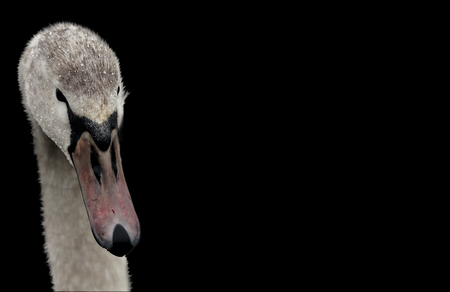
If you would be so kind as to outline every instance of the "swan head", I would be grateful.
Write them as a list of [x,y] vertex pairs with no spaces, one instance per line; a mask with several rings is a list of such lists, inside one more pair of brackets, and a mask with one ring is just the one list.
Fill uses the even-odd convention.
[[120,155],[120,147],[118,137],[118,129],[123,117],[123,106],[127,94],[124,89],[118,60],[115,54],[99,36],[88,29],[71,23],[59,23],[44,29],[32,38],[22,55],[19,65],[19,82],[22,95],[22,102],[34,127],[39,127],[61,150],[69,161],[75,168],[94,237],[100,245],[116,255],[121,256],[127,253],[138,243],[140,236],[139,222],[130,197],[123,173]]

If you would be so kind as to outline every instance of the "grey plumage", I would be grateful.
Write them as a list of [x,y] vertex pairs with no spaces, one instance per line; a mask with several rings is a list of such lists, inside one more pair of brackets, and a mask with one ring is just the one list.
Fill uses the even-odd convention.
[[[124,101],[127,95],[123,86],[117,56],[101,38],[89,29],[70,23],[58,23],[42,30],[30,40],[21,57],[18,69],[22,102],[31,124],[38,164],[42,191],[43,219],[46,243],[45,248],[52,276],[54,290],[112,290],[116,291],[129,290],[130,286],[126,258],[113,256],[95,242],[78,183],[77,175],[68,149],[71,137],[71,129],[68,113],[68,105],[78,117],[85,117],[99,124],[104,122],[116,111],[118,123],[122,122]],[[56,94],[58,88],[67,100],[68,104],[58,101]]]
[[71,164],[70,158],[66,150],[69,144],[70,135],[67,131],[69,124],[65,106],[58,102],[55,95],[57,87],[68,100],[73,112],[100,124],[104,122],[114,111],[118,111],[118,122],[121,123],[123,115],[123,105],[127,94],[122,83],[119,62],[116,55],[98,35],[86,28],[70,23],[59,23],[42,30],[32,38],[22,56],[19,65],[19,82],[23,97],[23,103],[27,111],[45,132],[60,148],[66,155]]

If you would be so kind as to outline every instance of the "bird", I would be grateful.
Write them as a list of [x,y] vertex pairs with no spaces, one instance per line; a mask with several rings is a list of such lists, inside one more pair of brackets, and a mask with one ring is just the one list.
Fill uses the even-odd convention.
[[123,83],[118,59],[115,53],[97,33],[81,25],[68,22],[58,22],[42,29],[28,42],[20,58],[18,69],[18,79],[23,105],[31,127],[41,189],[42,222],[45,241],[44,248],[50,270],[52,286],[55,291],[130,291],[131,283],[126,256],[138,243],[141,235],[140,224],[125,179],[120,152],[119,132],[123,121],[125,100],[128,96]]

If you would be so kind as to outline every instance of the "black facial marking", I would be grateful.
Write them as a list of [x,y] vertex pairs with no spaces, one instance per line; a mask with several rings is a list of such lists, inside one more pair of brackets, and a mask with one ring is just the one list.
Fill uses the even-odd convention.
[[91,135],[94,141],[98,147],[101,151],[106,151],[111,143],[111,133],[113,129],[117,128],[117,112],[112,113],[107,120],[101,124],[99,124],[85,117],[79,116],[73,113],[68,106],[69,112],[69,118],[71,126],[71,143],[69,147],[69,153],[73,153],[77,143],[80,137],[83,132],[88,131]]
[[[71,142],[68,148],[69,153],[73,153],[80,137],[83,132],[88,131],[96,144],[101,151],[106,151],[111,143],[111,134],[112,130],[118,128],[117,116],[117,112],[113,112],[108,118],[108,119],[101,124],[95,122],[85,117],[79,116],[73,113],[67,100],[59,89],[56,89],[56,98],[60,101],[66,103],[67,106],[69,119],[71,127]],[[115,155],[113,161],[115,166]]]
[[85,117],[79,116],[73,113],[68,105],[69,119],[71,127],[71,143],[69,147],[69,153],[73,153],[75,149],[77,143],[80,137],[83,132],[88,131],[96,144],[101,151],[106,151],[111,143],[111,134],[112,130],[117,128],[117,112],[112,113],[107,120],[101,124],[99,124]]
[[[77,143],[80,137],[83,132],[88,131],[91,135],[94,141],[101,151],[106,151],[111,143],[111,134],[112,130],[118,128],[118,123],[117,112],[113,112],[108,118],[108,119],[101,124],[99,124],[85,117],[79,116],[73,113],[67,100],[59,89],[56,89],[56,98],[60,101],[66,103],[68,111],[69,119],[71,127],[71,142],[68,148],[69,153],[73,153],[75,149]],[[115,155],[113,161],[115,167]],[[115,174],[117,171],[115,169]]]

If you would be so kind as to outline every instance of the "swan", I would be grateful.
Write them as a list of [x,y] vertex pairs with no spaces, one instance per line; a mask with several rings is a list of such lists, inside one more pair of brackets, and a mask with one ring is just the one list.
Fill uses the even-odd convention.
[[21,56],[18,68],[18,76],[23,105],[31,125],[35,153],[38,162],[45,241],[45,248],[54,290],[126,291],[131,289],[126,256],[140,241],[140,226],[123,173],[118,132],[123,119],[125,99],[128,95],[124,89],[117,57],[104,40],[90,30],[77,24],[62,22],[44,28],[30,40]]

